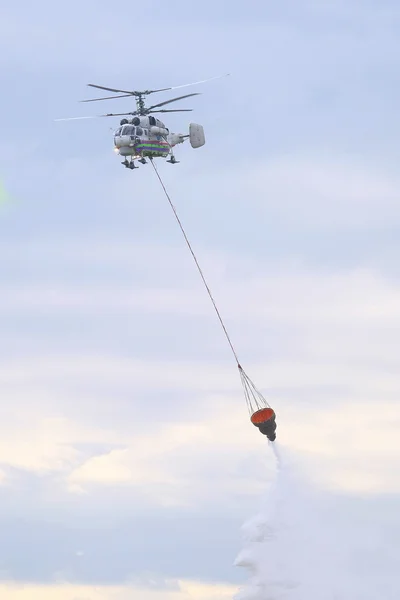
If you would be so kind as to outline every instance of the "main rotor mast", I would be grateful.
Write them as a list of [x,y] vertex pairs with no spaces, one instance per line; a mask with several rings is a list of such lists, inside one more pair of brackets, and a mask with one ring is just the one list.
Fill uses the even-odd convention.
[[136,98],[137,113],[142,116],[145,114],[145,107],[144,94],[143,96],[140,92]]

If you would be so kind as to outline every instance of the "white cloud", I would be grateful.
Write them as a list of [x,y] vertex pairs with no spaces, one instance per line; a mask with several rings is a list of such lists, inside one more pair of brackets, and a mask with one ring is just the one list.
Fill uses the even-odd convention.
[[[39,472],[53,472],[58,479],[61,474],[70,491],[98,494],[98,487],[120,487],[140,490],[140,496],[136,493],[135,503],[162,506],[199,506],[204,503],[223,504],[233,495],[259,494],[266,477],[273,475],[273,464],[264,453],[265,441],[250,423],[241,396],[236,392],[235,397],[219,396],[209,399],[203,395],[206,415],[192,423],[185,418],[174,424],[166,423],[132,422],[132,432],[122,431],[116,426],[109,431],[93,424],[92,428],[86,428],[73,421],[50,419],[41,422],[37,419],[24,428],[17,422],[18,436],[8,434],[3,420],[0,450],[0,462]],[[323,485],[338,490],[368,493],[400,491],[399,482],[393,475],[398,466],[399,445],[397,434],[399,422],[397,403],[369,398],[363,402],[349,393],[340,401],[318,401],[318,393],[311,392],[310,403],[296,402],[296,391],[301,382],[293,380],[289,398],[269,399],[278,414],[278,442],[304,460],[311,475]],[[75,448],[84,443],[112,444],[120,447],[110,451],[98,453],[88,458]],[[281,372],[281,385],[287,378],[289,367]],[[210,486],[210,481],[218,481],[218,486]],[[309,385],[309,378],[305,377],[303,385]]]
[[[111,485],[118,483],[148,486],[153,502],[183,505],[203,502],[208,497],[219,503],[220,499],[227,501],[232,493],[242,495],[260,491],[266,477],[273,475],[273,464],[263,465],[265,442],[248,421],[243,411],[225,406],[225,410],[218,411],[200,424],[184,423],[135,437],[125,451],[114,451],[100,457],[91,458],[69,476],[69,482],[84,487],[93,483]],[[399,423],[398,407],[395,403],[370,402],[360,403],[348,398],[346,403],[333,402],[331,406],[296,408],[293,400],[287,408],[276,407],[278,416],[278,443],[300,457],[308,467],[310,476],[326,487],[353,493],[400,493],[400,481],[392,475],[399,467],[400,447],[397,434]],[[218,477],[218,488],[207,491],[210,481]],[[242,460],[245,456],[250,464],[245,468]],[[245,471],[253,463],[256,468]]]
[[[397,322],[400,317],[399,301],[400,289],[398,283],[382,276],[377,272],[364,268],[317,274],[308,270],[304,266],[284,265],[279,273],[276,263],[268,273],[268,266],[264,264],[263,273],[256,276],[238,279],[212,272],[208,279],[219,283],[213,286],[227,318],[243,318],[245,322],[270,319],[274,322],[279,321],[329,325],[333,323],[361,324],[371,320],[371,325]],[[0,305],[3,310],[12,313],[21,310],[43,311],[67,309],[82,313],[100,313],[104,311],[128,310],[137,312],[183,315],[213,315],[212,307],[205,293],[198,282],[183,286],[179,281],[177,268],[172,273],[172,281],[168,287],[155,286],[151,288],[137,285],[130,286],[114,284],[112,288],[104,284],[59,284],[3,285],[1,290]]]
[[400,480],[392,475],[400,468],[400,447],[397,434],[400,423],[400,410],[397,402],[385,402],[379,398],[363,402],[355,402],[349,397],[339,402],[334,402],[323,410],[319,410],[314,406],[296,411],[292,405],[290,409],[282,412],[281,441],[294,453],[301,457],[304,464],[308,465],[310,475],[332,491],[341,490],[351,493],[379,494],[400,492]]
[[240,194],[250,195],[253,204],[257,206],[262,219],[277,220],[290,228],[294,226],[298,229],[321,229],[334,230],[340,227],[341,231],[352,230],[368,230],[384,227],[394,219],[400,221],[400,206],[398,200],[400,192],[400,179],[383,166],[367,165],[350,157],[338,157],[335,161],[330,157],[308,157],[303,155],[284,156],[255,164],[249,173],[237,178],[236,184]]
[[[93,430],[83,427],[78,423],[70,423],[67,419],[46,417],[46,412],[37,405],[33,408],[29,409],[29,399],[33,400],[34,396],[24,395],[14,410],[10,410],[7,416],[3,415],[2,423],[0,427],[0,463],[16,468],[35,472],[39,474],[68,472],[80,462],[81,453],[73,446],[77,442],[116,442],[117,438],[115,434],[111,435],[106,431]],[[5,475],[3,480],[8,481]]]
[[219,600],[230,599],[237,590],[234,586],[222,583],[218,584],[183,580],[178,582],[169,589],[154,590],[137,586],[124,585],[116,586],[100,586],[65,584],[44,585],[20,584],[13,582],[0,584],[0,593],[2,600],[128,600],[177,600]]
[[[149,501],[166,505],[185,505],[209,500],[210,494],[223,500],[229,494],[258,489],[264,478],[263,466],[243,477],[241,457],[248,456],[256,463],[264,442],[248,421],[236,367],[178,359],[173,362],[138,360],[100,350],[95,354],[25,356],[1,361],[0,381],[11,402],[2,408],[0,462],[21,468],[62,474],[70,491],[92,491],[97,486],[133,488],[139,485]],[[226,280],[224,300],[236,328],[235,342],[240,349],[245,343],[259,359],[255,365],[245,361],[244,367],[257,386],[265,392],[278,413],[278,440],[304,457],[312,472],[324,485],[368,493],[400,491],[397,480],[390,475],[397,466],[398,444],[394,427],[400,386],[394,360],[400,349],[396,332],[400,324],[399,285],[364,269],[330,275],[288,270],[279,274],[274,270],[269,278],[244,279],[240,285]],[[99,409],[108,404],[117,413],[111,424],[97,412],[89,425],[82,425],[82,409],[96,398],[96,390],[102,391],[95,401]],[[272,350],[257,332],[272,327],[279,339],[279,354],[267,359]],[[112,449],[85,456],[76,449],[82,443],[112,444]],[[194,306],[171,291],[169,307],[176,314],[185,307],[191,312]],[[145,307],[150,312],[166,308],[162,292],[154,305]],[[114,390],[131,390],[129,406]],[[207,478],[219,476],[218,488],[209,490]],[[89,295],[93,307],[102,294]],[[103,297],[104,306],[113,301],[113,295]],[[68,382],[74,382],[74,394],[69,391]],[[214,318],[209,305],[210,320]],[[183,401],[185,410],[178,409]]]

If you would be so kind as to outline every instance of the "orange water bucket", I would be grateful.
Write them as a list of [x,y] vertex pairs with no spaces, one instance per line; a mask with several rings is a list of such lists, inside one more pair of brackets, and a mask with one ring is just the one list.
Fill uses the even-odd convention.
[[273,409],[269,407],[268,408],[264,408],[257,411],[251,416],[251,421],[254,425],[258,426],[269,421],[275,420],[275,413]]

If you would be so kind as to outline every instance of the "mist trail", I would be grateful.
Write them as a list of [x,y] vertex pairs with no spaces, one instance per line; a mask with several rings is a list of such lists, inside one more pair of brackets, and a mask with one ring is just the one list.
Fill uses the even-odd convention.
[[335,573],[337,565],[335,558],[335,545],[322,524],[323,520],[318,511],[308,485],[304,484],[295,466],[276,443],[270,444],[276,460],[276,476],[262,502],[262,507],[258,515],[244,524],[242,530],[244,541],[244,547],[235,561],[235,565],[246,568],[250,575],[250,580],[235,598],[239,600],[320,600],[323,589],[323,600],[339,600],[336,590]]
[[270,548],[276,547],[279,542],[279,533],[281,522],[280,514],[284,500],[285,480],[285,464],[281,453],[276,442],[268,444],[275,456],[277,472],[274,480],[265,494],[259,513],[244,524],[242,528],[244,547],[235,560],[235,566],[244,567],[249,571],[250,577],[249,583],[235,596],[235,600],[273,600],[285,597],[282,593],[290,586],[290,579],[287,573],[283,574],[278,554],[271,556]]
[[280,470],[282,467],[282,459],[278,444],[276,442],[274,443],[270,443],[269,446],[272,447],[273,452],[275,456],[277,464],[277,468]]
[[400,597],[400,577],[398,570],[400,551],[398,544],[389,544],[393,531],[392,524],[377,513],[374,521],[363,519],[360,513],[363,501],[351,500],[346,502],[346,497],[316,488],[302,470],[298,461],[275,442],[269,445],[268,452],[272,449],[276,462],[276,474],[262,500],[259,513],[243,525],[242,530],[244,545],[234,564],[249,571],[249,581],[235,597],[235,600],[396,600]]

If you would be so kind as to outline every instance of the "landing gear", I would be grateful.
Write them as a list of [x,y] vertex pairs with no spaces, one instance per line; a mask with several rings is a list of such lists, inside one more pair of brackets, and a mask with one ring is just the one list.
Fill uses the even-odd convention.
[[169,160],[166,161],[172,164],[177,164],[181,161],[177,161],[174,155],[172,153],[171,156]]
[[120,164],[122,164],[127,168],[134,169],[138,168],[137,165],[136,167],[133,160],[129,161],[126,159]]
[[140,160],[139,158],[139,162],[144,165],[145,164],[147,164],[147,162],[145,158],[143,156]]

